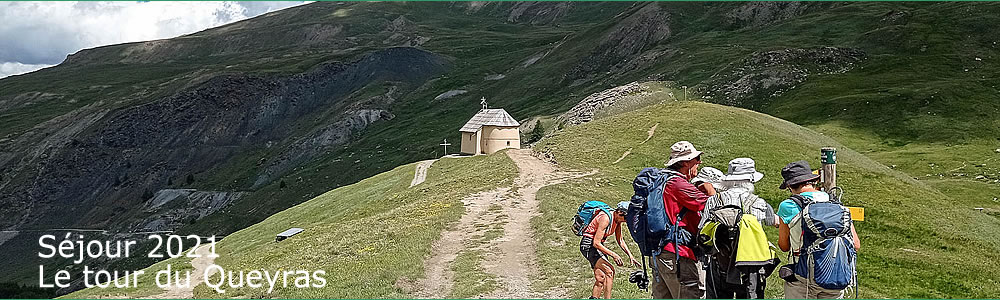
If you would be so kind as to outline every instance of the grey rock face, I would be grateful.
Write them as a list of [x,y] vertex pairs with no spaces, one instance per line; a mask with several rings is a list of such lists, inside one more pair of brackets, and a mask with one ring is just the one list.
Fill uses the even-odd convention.
[[639,55],[639,60],[648,62],[657,57],[666,52],[648,49],[652,46],[669,38],[672,34],[670,23],[670,14],[654,2],[645,3],[638,11],[630,15],[606,32],[599,44],[582,60],[567,73],[566,78],[580,83],[605,77],[607,72],[626,72],[641,66],[630,64],[629,59]]
[[375,109],[363,109],[344,113],[342,119],[324,127],[313,134],[296,141],[294,145],[270,160],[270,162],[257,177],[252,188],[257,188],[272,181],[289,170],[321,154],[331,148],[348,143],[352,136],[363,130],[371,124],[383,120],[389,120],[396,117],[387,110]]
[[193,189],[165,189],[159,191],[143,205],[143,211],[152,215],[132,225],[129,231],[161,231],[174,230],[194,220],[199,219],[215,212],[244,196],[246,192],[234,192],[200,191]]
[[613,106],[616,102],[625,96],[641,92],[647,89],[635,81],[628,84],[599,92],[591,94],[564,114],[559,117],[560,120],[572,125],[576,125],[588,122],[593,120],[595,114],[602,109]]
[[[413,48],[391,48],[371,53],[352,63],[331,63],[319,66],[310,72],[288,76],[224,75],[213,77],[194,87],[142,105],[115,110],[82,110],[74,117],[34,130],[13,142],[12,148],[37,150],[2,153],[4,176],[0,181],[0,228],[16,228],[44,220],[46,227],[82,224],[91,227],[110,228],[120,224],[154,192],[171,186],[190,184],[186,178],[197,181],[234,157],[262,149],[268,144],[285,145],[291,150],[278,155],[278,159],[263,171],[258,182],[266,182],[331,147],[348,142],[354,133],[377,121],[392,118],[392,114],[382,108],[361,106],[343,102],[353,93],[370,84],[389,82],[411,89],[447,69],[449,62],[436,54]],[[318,118],[323,127],[303,132],[301,127]]]
[[484,76],[484,80],[488,81],[492,81],[504,79],[507,76],[503,74],[492,74]]
[[523,1],[516,2],[510,10],[507,21],[511,23],[525,23],[535,25],[539,25],[552,23],[558,20],[562,16],[567,14],[568,10],[573,6],[573,2],[544,2]]
[[854,68],[866,58],[865,53],[859,49],[847,48],[824,47],[820,48],[802,49],[794,48],[753,53],[742,61],[726,68],[712,77],[708,82],[699,87],[700,92],[717,103],[753,109],[758,109],[767,104],[767,100],[784,92],[807,80],[809,75],[844,73]]
[[802,2],[780,2],[759,1],[755,2],[747,2],[737,8],[726,14],[729,22],[740,27],[760,27],[772,23],[792,18],[802,14],[808,7],[810,3]]
[[465,90],[451,90],[444,92],[435,97],[434,100],[441,100],[453,97],[459,95],[464,94],[469,91]]

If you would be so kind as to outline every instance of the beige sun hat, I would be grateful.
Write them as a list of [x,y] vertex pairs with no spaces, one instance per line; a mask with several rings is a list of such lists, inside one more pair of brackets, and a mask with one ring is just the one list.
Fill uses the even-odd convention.
[[671,146],[671,152],[669,161],[666,164],[668,167],[678,162],[691,160],[701,155],[703,152],[696,150],[694,146],[690,142],[686,141],[679,141]]
[[725,180],[749,180],[755,183],[759,181],[764,175],[756,170],[754,160],[750,158],[737,158],[729,161],[728,171],[724,179]]
[[696,186],[706,182],[712,184],[716,190],[720,190],[722,182],[725,176],[722,171],[712,167],[703,167],[705,168],[700,168],[698,173],[695,178],[694,177],[690,182]]

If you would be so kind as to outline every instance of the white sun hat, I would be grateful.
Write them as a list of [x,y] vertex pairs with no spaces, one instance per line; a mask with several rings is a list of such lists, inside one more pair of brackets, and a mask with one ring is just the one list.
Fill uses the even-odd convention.
[[727,174],[723,180],[749,180],[755,183],[759,181],[764,175],[756,170],[754,161],[750,158],[737,158],[730,161]]
[[694,146],[690,142],[686,141],[679,141],[671,146],[671,152],[669,161],[666,164],[666,166],[670,166],[678,162],[691,160],[701,155],[703,152],[696,150]]

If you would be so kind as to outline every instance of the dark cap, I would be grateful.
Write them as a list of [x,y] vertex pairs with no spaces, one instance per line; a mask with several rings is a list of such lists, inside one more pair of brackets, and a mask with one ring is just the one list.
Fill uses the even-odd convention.
[[785,189],[789,186],[818,179],[820,175],[813,174],[807,161],[803,160],[787,164],[781,171],[781,175],[785,181],[778,187],[781,189]]

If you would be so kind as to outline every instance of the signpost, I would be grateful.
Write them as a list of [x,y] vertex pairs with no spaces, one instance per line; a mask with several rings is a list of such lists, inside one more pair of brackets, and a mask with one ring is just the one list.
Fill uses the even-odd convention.
[[821,175],[822,189],[828,192],[831,192],[833,188],[837,186],[836,183],[836,149],[831,147],[825,147],[821,149],[821,160],[822,166]]
[[862,207],[846,207],[849,209],[853,221],[864,221],[865,217],[864,216],[864,208]]
[[[836,148],[830,147],[821,148],[821,159],[822,167],[820,171],[821,179],[821,188],[828,193],[831,193],[836,186],[837,188],[836,179]],[[847,207],[851,214],[852,220],[857,221],[864,221],[864,207]],[[840,192],[842,195],[842,188]]]

